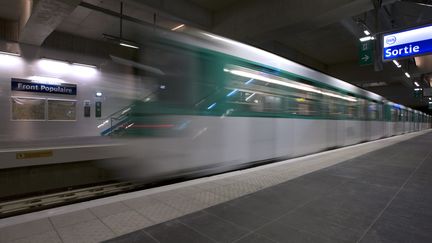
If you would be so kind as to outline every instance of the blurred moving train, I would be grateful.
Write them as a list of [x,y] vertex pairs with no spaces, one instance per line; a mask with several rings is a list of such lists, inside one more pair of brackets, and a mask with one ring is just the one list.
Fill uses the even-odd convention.
[[183,33],[164,32],[148,41],[142,48],[142,58],[138,64],[117,58],[116,62],[124,62],[144,70],[144,75],[156,85],[155,91],[110,116],[110,127],[102,131],[102,135],[130,139],[128,157],[120,161],[115,159],[109,164],[129,177],[138,178],[150,178],[160,176],[186,176],[192,173],[209,174],[276,160],[280,160],[396,135],[430,128],[431,116],[386,100],[380,96],[273,54],[241,43],[205,32],[184,27],[178,30]]
[[[418,111],[393,103],[378,95],[265,51],[225,38],[184,26],[176,31],[143,30],[144,42],[133,60],[115,56],[110,59],[84,55],[55,48],[21,45],[19,56],[0,53],[0,76],[4,82],[0,82],[0,109],[6,115],[0,116],[0,169],[50,165],[82,161],[101,160],[100,166],[107,167],[123,176],[151,180],[155,177],[184,176],[196,173],[209,174],[267,162],[295,157],[334,148],[430,128],[431,117]],[[11,89],[14,78],[25,79],[30,83],[75,84],[78,90],[74,95],[19,91]],[[52,169],[52,184],[63,184],[61,175],[67,172],[66,166]],[[94,107],[98,101],[103,106],[100,116],[86,112],[86,108]],[[37,157],[32,151],[40,149],[53,151]],[[80,65],[76,63],[99,63],[96,68]],[[90,177],[97,177],[99,173],[89,172]],[[84,174],[81,164],[75,168]],[[18,156],[29,151],[31,156]],[[23,177],[30,178],[24,168]],[[10,185],[16,184],[12,179]]]

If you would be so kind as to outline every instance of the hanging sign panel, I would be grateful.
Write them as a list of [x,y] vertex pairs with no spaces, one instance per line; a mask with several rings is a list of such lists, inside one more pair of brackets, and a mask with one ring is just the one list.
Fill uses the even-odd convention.
[[387,34],[383,35],[383,60],[391,60],[409,57],[415,56],[424,55],[428,53],[432,53],[432,26],[426,26],[418,28],[395,33]]
[[11,81],[11,90],[14,91],[35,92],[40,93],[62,94],[67,95],[76,95],[77,93],[77,86],[74,84],[63,83],[59,84],[52,84],[37,82],[28,79],[12,78]]

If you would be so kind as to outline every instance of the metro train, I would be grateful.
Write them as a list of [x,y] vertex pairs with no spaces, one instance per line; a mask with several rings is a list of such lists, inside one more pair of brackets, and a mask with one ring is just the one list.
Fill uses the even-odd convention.
[[[175,32],[163,32],[143,45],[141,62],[132,64],[144,70],[143,75],[155,85],[154,91],[115,113],[109,118],[111,126],[101,131],[102,135],[131,141],[127,158],[120,162],[113,160],[111,166],[129,177],[150,178],[160,176],[185,176],[194,173],[209,174],[276,160],[286,159],[401,134],[430,128],[431,116],[389,101],[378,95],[359,88],[348,83],[260,49],[209,33],[185,27]],[[127,62],[119,58],[117,62]]]
[[[50,46],[38,47],[19,44],[21,51],[12,55],[0,53],[0,108],[3,112],[0,118],[0,144],[3,149],[0,153],[0,169],[50,165],[82,161],[100,160],[100,166],[109,168],[125,177],[147,178],[183,175],[194,173],[208,174],[266,162],[290,158],[386,137],[430,128],[430,116],[387,100],[380,96],[260,49],[209,33],[185,26],[175,31],[143,30],[143,42],[133,61],[123,56],[100,57],[76,53]],[[20,90],[20,82],[35,88],[44,85],[74,88],[73,94]],[[32,152],[35,148],[50,148],[53,152],[38,154]],[[95,64],[95,67],[80,65],[76,63]],[[61,166],[54,174],[64,172]],[[100,146],[108,141],[111,146]]]

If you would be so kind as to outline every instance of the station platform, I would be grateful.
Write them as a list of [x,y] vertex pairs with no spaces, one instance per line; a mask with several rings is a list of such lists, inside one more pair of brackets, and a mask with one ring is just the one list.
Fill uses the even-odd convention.
[[432,242],[432,155],[432,134],[429,130],[388,138],[252,168],[141,191],[124,194],[13,217],[0,220],[0,242],[218,242]]

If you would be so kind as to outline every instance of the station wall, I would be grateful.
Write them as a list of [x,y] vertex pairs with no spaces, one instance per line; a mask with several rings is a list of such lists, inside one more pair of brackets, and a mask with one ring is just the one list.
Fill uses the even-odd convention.
[[[127,106],[135,99],[139,99],[149,92],[142,79],[133,68],[115,63],[111,59],[84,55],[40,47],[25,45],[19,45],[20,56],[15,56],[0,54],[0,141],[51,139],[49,138],[70,137],[99,136],[101,131],[107,128],[108,124],[98,128],[109,116]],[[11,97],[27,97],[47,99],[63,99],[76,101],[76,119],[72,121],[28,120],[12,120]],[[77,85],[77,95],[72,95],[15,91],[11,90],[11,78],[35,79],[35,77],[43,82],[55,82],[59,81]],[[100,118],[95,117],[95,101],[102,101],[102,113]],[[90,101],[91,112],[89,117],[84,116],[84,101]],[[91,64],[96,66],[96,68],[78,66],[71,63]],[[96,92],[102,92],[102,97],[96,97]]]

